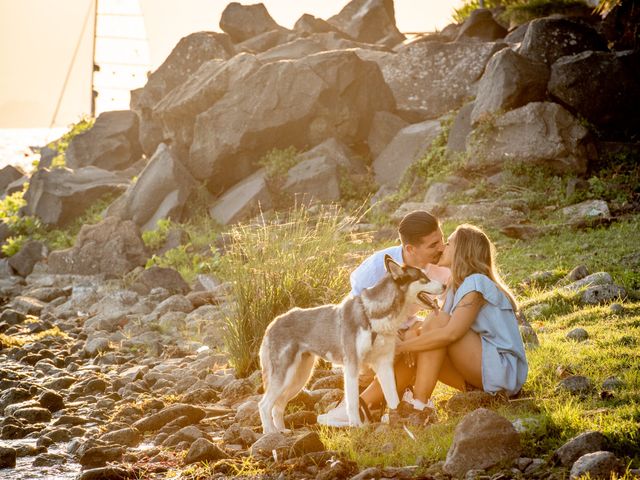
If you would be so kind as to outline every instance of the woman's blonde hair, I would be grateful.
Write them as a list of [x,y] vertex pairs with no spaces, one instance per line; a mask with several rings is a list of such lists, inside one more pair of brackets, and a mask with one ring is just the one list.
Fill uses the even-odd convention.
[[495,247],[484,231],[477,227],[469,224],[462,224],[456,228],[452,236],[455,242],[451,268],[452,274],[452,287],[455,291],[467,276],[476,273],[484,274],[492,280],[505,294],[517,313],[518,306],[514,296],[499,275],[495,262]]

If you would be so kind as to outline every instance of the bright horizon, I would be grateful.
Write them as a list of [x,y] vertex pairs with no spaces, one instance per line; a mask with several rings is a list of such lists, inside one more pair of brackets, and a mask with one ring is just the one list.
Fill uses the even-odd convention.
[[[0,0],[0,116],[0,128],[29,128],[48,127],[55,115],[54,126],[66,126],[90,111],[91,59],[93,43],[92,24],[94,0],[24,0],[17,2],[10,0]],[[133,4],[138,12],[142,34],[148,41],[148,45],[133,42],[134,47],[122,48],[122,42],[112,42],[119,46],[102,51],[103,57],[120,59],[135,55],[143,66],[130,75],[126,90],[118,102],[104,94],[97,105],[99,111],[127,108],[123,99],[129,89],[144,85],[146,71],[155,70],[165,59],[180,38],[197,31],[220,31],[219,24],[220,15],[229,2],[225,0],[139,0],[139,7],[130,0],[103,0],[99,3],[101,12],[105,3],[127,11]],[[461,4],[463,0],[395,0],[396,22],[402,32],[431,31],[442,28],[451,22],[454,8]],[[325,19],[337,13],[347,4],[347,0],[264,0],[263,2],[276,22],[289,29],[304,12]],[[101,71],[103,79],[113,72]],[[258,2],[242,1],[244,5]]]

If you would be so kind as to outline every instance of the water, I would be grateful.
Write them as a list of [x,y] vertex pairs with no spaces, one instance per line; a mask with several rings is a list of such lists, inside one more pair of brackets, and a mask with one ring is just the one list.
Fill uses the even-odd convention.
[[[33,462],[36,456],[23,456],[16,459],[16,468],[12,469],[8,468],[1,471],[0,476],[3,480],[33,480],[37,479],[60,480],[72,480],[76,478],[81,471],[81,466],[73,461],[69,458],[68,463],[46,467],[33,467]],[[31,439],[27,438],[18,440],[4,440],[1,442],[2,446],[15,448],[24,445],[36,446],[36,439]],[[48,449],[48,453],[63,454],[67,454],[67,443],[52,444]]]
[[0,168],[10,165],[19,166],[28,172],[32,170],[32,165],[33,161],[39,159],[39,154],[33,152],[29,147],[34,146],[44,146],[49,142],[58,138],[68,129],[64,128],[37,128],[35,129],[0,129]]

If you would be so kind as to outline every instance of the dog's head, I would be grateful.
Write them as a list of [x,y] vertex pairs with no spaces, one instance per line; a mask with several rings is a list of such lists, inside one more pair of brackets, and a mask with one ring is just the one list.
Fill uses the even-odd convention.
[[384,261],[385,267],[394,282],[402,289],[406,291],[409,299],[416,301],[428,308],[434,308],[434,303],[430,296],[439,295],[444,292],[444,285],[440,282],[429,278],[423,270],[407,265],[402,265],[394,261],[391,256],[385,255]]

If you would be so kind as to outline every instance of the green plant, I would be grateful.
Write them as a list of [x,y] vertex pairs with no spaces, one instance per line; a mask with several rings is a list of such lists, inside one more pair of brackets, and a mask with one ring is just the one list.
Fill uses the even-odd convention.
[[258,348],[266,327],[273,318],[295,306],[306,307],[339,301],[347,292],[349,287],[348,275],[351,268],[344,261],[344,256],[349,247],[351,236],[344,230],[354,220],[344,216],[337,207],[320,208],[318,213],[313,216],[305,206],[296,206],[291,211],[268,222],[264,220],[259,224],[239,224],[229,231],[231,242],[226,253],[221,259],[217,276],[231,284],[231,292],[234,302],[225,317],[224,339],[231,362],[240,376],[246,376],[256,368]]
[[2,252],[6,257],[10,257],[18,253],[27,240],[27,237],[23,235],[18,235],[7,238],[1,248]]
[[173,226],[171,219],[159,219],[156,224],[156,228],[153,230],[149,230],[142,233],[142,238],[143,242],[148,249],[152,251],[159,250],[166,241],[169,232]]
[[149,268],[153,266],[168,267],[177,270],[188,283],[194,282],[196,275],[210,273],[214,271],[219,261],[219,255],[217,252],[207,255],[193,251],[192,245],[188,243],[180,245],[167,251],[161,255],[153,255],[146,263],[145,268]]
[[[484,0],[484,8],[491,8],[503,7],[504,11],[500,15],[500,19],[506,23],[514,23],[519,24],[524,23],[535,18],[547,16],[556,13],[562,13],[571,8],[577,6],[588,6],[586,2],[581,0]],[[463,23],[473,11],[480,7],[480,0],[466,0],[461,7],[454,9],[453,19],[458,23]],[[602,0],[602,3],[609,3],[616,0]]]
[[48,147],[57,151],[59,153],[52,159],[51,168],[60,168],[66,166],[65,153],[72,139],[79,134],[92,128],[95,122],[95,118],[84,116],[76,123],[69,126],[69,130],[58,139],[48,144]]
[[272,149],[261,158],[258,162],[259,165],[265,168],[267,180],[272,180],[272,181],[280,179],[287,173],[289,169],[296,165],[299,161],[299,152],[295,147],[291,146],[283,149]]

